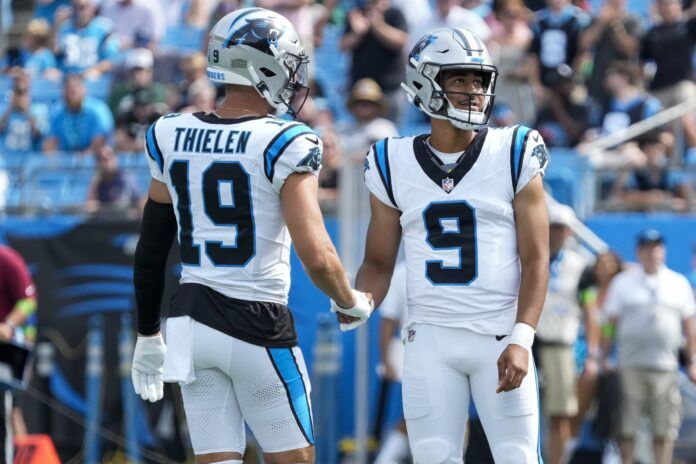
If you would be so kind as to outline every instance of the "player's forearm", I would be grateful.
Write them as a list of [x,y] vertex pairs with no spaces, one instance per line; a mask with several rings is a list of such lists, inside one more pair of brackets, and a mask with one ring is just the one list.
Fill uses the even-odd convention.
[[320,255],[310,260],[302,260],[308,275],[314,284],[324,293],[336,302],[339,306],[347,308],[354,306],[354,297],[352,293],[350,285],[333,245],[327,245],[324,252]]
[[172,204],[161,204],[148,199],[144,212],[140,238],[136,248],[134,264],[134,283],[137,312],[137,322],[138,332],[143,335],[152,335],[158,332],[160,327],[160,311],[162,296],[164,291],[167,257],[177,229],[176,222]]
[[371,262],[366,260],[362,264],[356,277],[355,288],[360,291],[371,293],[375,307],[379,307],[386,296],[389,289],[394,267],[392,263],[391,267],[385,263],[379,263]]
[[522,264],[521,280],[518,300],[517,323],[524,323],[535,329],[539,319],[546,295],[549,275],[548,259],[541,257]]

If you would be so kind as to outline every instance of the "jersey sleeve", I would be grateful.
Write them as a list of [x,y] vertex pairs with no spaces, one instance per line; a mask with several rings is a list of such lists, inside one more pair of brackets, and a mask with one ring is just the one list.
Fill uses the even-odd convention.
[[150,125],[146,133],[145,142],[145,147],[148,158],[148,162],[152,178],[161,182],[165,183],[164,172],[164,155],[158,142],[157,124],[162,120],[160,119]]
[[388,206],[398,209],[398,207],[393,194],[391,172],[389,160],[389,139],[384,139],[376,142],[372,145],[366,156],[364,164],[364,178],[366,186],[370,192],[380,201]]
[[323,150],[323,145],[321,140],[313,130],[304,124],[298,123],[284,126],[271,140],[264,151],[264,173],[275,189],[279,194],[286,179],[295,172],[308,172],[318,176],[321,166]]
[[513,133],[511,147],[511,173],[513,185],[515,195],[522,191],[527,184],[535,177],[539,174],[543,176],[549,159],[548,151],[541,135],[536,131],[523,126],[518,126]]

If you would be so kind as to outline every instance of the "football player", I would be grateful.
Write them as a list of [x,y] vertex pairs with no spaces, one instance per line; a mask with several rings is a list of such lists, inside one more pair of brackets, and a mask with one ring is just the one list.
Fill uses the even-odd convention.
[[537,132],[523,126],[494,129],[485,128],[493,107],[497,72],[483,42],[467,29],[443,28],[423,36],[410,53],[403,87],[414,104],[431,118],[431,133],[414,137],[390,138],[374,143],[365,161],[365,181],[370,193],[371,213],[364,260],[356,277],[356,288],[373,294],[377,307],[386,295],[400,242],[405,242],[408,320],[401,334],[404,342],[403,404],[411,450],[416,464],[461,464],[469,398],[472,394],[496,463],[524,464],[540,462],[538,397],[535,370],[530,351],[545,296],[548,278],[548,221],[542,178],[548,159],[543,140]]
[[[277,13],[257,7],[235,11],[221,19],[210,32],[207,73],[211,80],[226,85],[226,97],[213,113],[169,114],[151,125],[145,138],[152,179],[135,257],[134,281],[138,311],[138,334],[132,369],[134,388],[143,399],[155,402],[163,396],[163,381],[180,383],[193,448],[198,463],[241,463],[245,447],[245,421],[262,447],[266,463],[314,463],[314,433],[311,413],[309,380],[290,310],[286,307],[290,285],[290,239],[313,282],[347,311],[369,314],[371,307],[366,295],[352,290],[323,223],[317,197],[322,142],[307,125],[274,117],[286,113],[295,115],[302,92],[306,92],[306,69],[308,60],[291,23]],[[166,325],[167,347],[160,332],[160,309],[167,256],[175,234],[179,242],[182,268],[180,284],[173,295]]]

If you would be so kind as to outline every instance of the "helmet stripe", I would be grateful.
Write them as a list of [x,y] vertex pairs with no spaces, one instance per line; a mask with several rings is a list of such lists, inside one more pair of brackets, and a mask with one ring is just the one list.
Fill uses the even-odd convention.
[[235,31],[234,27],[237,22],[242,18],[250,14],[255,12],[265,10],[262,8],[251,8],[246,11],[242,13],[231,23],[228,31],[228,35],[226,39],[223,44],[223,48],[229,47],[230,41]]
[[462,48],[464,49],[468,56],[472,56],[472,48],[469,43],[465,35],[461,30],[454,28],[452,29],[461,40],[462,42]]

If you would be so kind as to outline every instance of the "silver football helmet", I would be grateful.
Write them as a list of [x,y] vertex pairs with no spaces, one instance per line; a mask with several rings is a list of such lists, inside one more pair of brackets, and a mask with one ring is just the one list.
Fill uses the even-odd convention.
[[[405,80],[400,86],[407,92],[409,100],[430,117],[449,120],[455,127],[466,130],[474,130],[487,124],[491,114],[495,97],[495,86],[498,72],[491,59],[485,44],[469,30],[448,27],[437,29],[421,38],[409,54]],[[457,109],[442,89],[440,81],[442,71],[462,69],[480,72],[483,77],[483,88],[484,104],[480,111]]]
[[[309,59],[300,42],[299,37],[291,23],[278,13],[262,8],[247,8],[235,11],[225,16],[217,22],[210,32],[207,59],[208,63],[207,72],[209,79],[216,82],[254,87],[257,91],[275,110],[275,115],[290,114],[295,117],[306,97],[308,81],[307,66]],[[293,109],[293,102],[300,103]],[[304,97],[299,96],[304,89]]]

